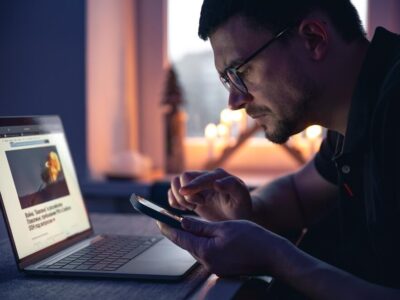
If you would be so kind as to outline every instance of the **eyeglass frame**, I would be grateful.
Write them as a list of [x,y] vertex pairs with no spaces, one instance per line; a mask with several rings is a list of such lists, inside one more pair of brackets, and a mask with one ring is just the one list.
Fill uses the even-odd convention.
[[[234,67],[227,67],[220,75],[220,79],[225,88],[231,93],[232,86],[242,93],[244,94],[248,94],[248,89],[246,85],[243,80],[237,72],[238,70],[250,61],[269,46],[275,41],[277,40],[290,30],[293,26],[288,26],[277,34],[271,39],[246,58],[243,62],[238,65]],[[240,83],[241,87],[236,83],[232,80],[229,74],[236,77]],[[244,87],[244,90],[240,89]]]

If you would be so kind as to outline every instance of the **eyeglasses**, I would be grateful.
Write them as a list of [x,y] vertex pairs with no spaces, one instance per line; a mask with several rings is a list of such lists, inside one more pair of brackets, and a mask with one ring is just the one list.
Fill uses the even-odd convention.
[[287,32],[288,32],[291,27],[287,27],[276,35],[252,54],[241,63],[235,67],[230,67],[226,68],[222,74],[220,74],[220,79],[222,83],[230,93],[232,89],[232,86],[244,94],[248,94],[248,90],[243,80],[238,73],[238,70],[259,54],[261,52],[282,36]]

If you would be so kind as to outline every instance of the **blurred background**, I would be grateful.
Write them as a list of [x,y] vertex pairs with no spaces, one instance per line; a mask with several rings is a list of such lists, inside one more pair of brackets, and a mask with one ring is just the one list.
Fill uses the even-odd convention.
[[[57,114],[62,117],[83,192],[91,211],[114,212],[131,212],[127,199],[132,191],[165,204],[170,177],[186,169],[210,169],[219,166],[241,177],[252,187],[256,186],[297,168],[313,156],[318,149],[325,130],[314,126],[293,137],[283,146],[275,145],[265,139],[263,133],[243,113],[226,110],[227,94],[219,80],[214,64],[210,45],[197,37],[197,29],[202,0],[31,0],[0,1],[0,114],[4,116]],[[400,0],[353,0],[370,38],[379,24],[394,32],[400,32]]]

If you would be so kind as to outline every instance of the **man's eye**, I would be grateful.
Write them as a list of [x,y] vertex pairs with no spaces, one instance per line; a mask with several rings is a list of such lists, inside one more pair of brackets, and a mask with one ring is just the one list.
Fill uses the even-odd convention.
[[242,79],[246,79],[244,78],[248,77],[249,73],[249,68],[245,68],[239,71],[237,71],[237,73]]

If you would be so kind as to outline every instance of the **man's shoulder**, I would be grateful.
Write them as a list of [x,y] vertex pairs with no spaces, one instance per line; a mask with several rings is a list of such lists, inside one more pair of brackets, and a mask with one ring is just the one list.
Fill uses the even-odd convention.
[[381,70],[384,71],[382,79],[379,84],[380,98],[383,96],[388,96],[388,92],[392,93],[396,91],[396,87],[398,87],[400,82],[400,35],[389,31],[382,27],[378,27],[371,42],[370,47],[375,49],[371,51],[374,52],[373,59],[376,63],[374,68],[369,70],[370,72],[377,71],[373,69],[379,66],[383,66]]
[[381,87],[381,96],[388,92],[393,92],[398,91],[400,81],[400,35],[385,30],[386,39],[388,42],[388,47],[392,50],[388,50],[389,58],[389,67],[387,70],[383,83]]
[[394,61],[392,65],[388,71],[385,77],[382,87],[382,91],[385,91],[391,88],[395,87],[399,87],[400,77],[400,51],[399,53],[394,59]]
[[394,112],[395,108],[400,108],[400,52],[398,56],[392,66],[388,71],[385,77],[379,93],[379,99],[377,105],[377,110],[383,110],[385,116],[391,116],[395,117],[398,122],[398,111]]
[[389,170],[393,170],[391,176],[399,174],[398,169],[400,166],[400,160],[397,152],[400,150],[400,138],[398,129],[400,122],[399,114],[400,108],[400,52],[397,58],[387,72],[380,89],[379,97],[372,116],[371,137],[373,152],[380,162],[385,165],[386,173],[390,173]]

